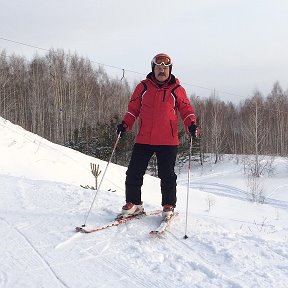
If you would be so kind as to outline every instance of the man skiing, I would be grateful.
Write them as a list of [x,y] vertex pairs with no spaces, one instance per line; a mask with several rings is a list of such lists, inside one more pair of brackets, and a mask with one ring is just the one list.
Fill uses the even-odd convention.
[[141,196],[141,189],[143,182],[143,177],[146,171],[150,159],[155,153],[157,159],[158,175],[161,180],[161,188],[163,212],[163,217],[168,218],[173,215],[177,200],[176,193],[176,181],[177,177],[174,171],[179,141],[178,136],[178,112],[186,128],[186,132],[191,134],[192,137],[196,137],[197,132],[196,119],[193,108],[186,94],[185,90],[180,84],[179,80],[172,74],[172,60],[167,54],[161,53],[152,58],[151,65],[152,71],[147,75],[146,79],[140,82],[136,87],[132,95],[122,122],[117,127],[117,135],[122,134],[132,129],[134,123],[139,117],[139,127],[126,175],[125,187],[126,203],[122,208],[121,217],[127,217],[143,213],[144,209],[142,205]]

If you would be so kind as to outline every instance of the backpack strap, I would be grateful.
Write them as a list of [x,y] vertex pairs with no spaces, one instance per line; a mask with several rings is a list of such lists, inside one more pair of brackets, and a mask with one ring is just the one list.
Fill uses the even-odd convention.
[[178,108],[177,107],[177,96],[175,92],[175,90],[181,86],[180,84],[179,84],[175,86],[171,91],[172,96],[174,97],[175,101],[174,109]]
[[141,97],[140,102],[142,106],[142,100],[144,96],[145,92],[146,94],[147,88],[147,84],[143,81],[140,82],[143,84],[143,89],[140,95],[140,99]]
[[142,101],[143,97],[147,90],[147,84],[143,81],[140,82],[143,84],[143,88],[139,96],[134,99],[131,99],[130,102],[136,101],[136,100],[140,99],[140,105],[142,105]]

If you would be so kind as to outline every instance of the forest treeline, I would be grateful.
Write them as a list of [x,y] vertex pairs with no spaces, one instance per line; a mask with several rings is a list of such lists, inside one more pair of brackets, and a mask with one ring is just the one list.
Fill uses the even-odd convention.
[[[111,79],[102,67],[95,68],[89,59],[85,58],[59,50],[51,50],[44,56],[35,56],[29,60],[22,56],[8,55],[4,49],[0,55],[0,116],[18,125],[55,143],[68,146],[101,159],[107,160],[115,138],[116,125],[121,119],[126,110],[129,99],[134,87],[130,87],[125,79]],[[288,148],[288,100],[287,91],[283,91],[279,83],[275,82],[268,95],[262,95],[260,91],[254,91],[250,97],[238,104],[222,101],[214,95],[208,98],[200,98],[193,95],[189,95],[196,112],[198,124],[201,129],[201,138],[197,145],[200,155],[211,152],[215,157],[215,163],[221,154],[256,154],[287,156]],[[133,141],[137,128],[137,124],[131,134],[127,133],[120,142],[116,155],[116,163],[127,165]],[[181,147],[187,147],[187,138],[182,124],[180,133]]]

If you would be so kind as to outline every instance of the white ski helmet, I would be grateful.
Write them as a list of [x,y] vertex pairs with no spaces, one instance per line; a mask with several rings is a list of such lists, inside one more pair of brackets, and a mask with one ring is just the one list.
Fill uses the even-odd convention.
[[171,74],[172,68],[172,60],[170,56],[164,53],[160,53],[156,55],[155,55],[151,61],[151,67],[153,74],[154,72],[154,68],[156,65],[160,65],[169,66],[169,74]]

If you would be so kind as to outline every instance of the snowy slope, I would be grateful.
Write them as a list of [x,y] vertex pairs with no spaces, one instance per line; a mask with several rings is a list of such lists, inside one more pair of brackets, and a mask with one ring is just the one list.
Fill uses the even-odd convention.
[[[50,142],[0,118],[0,187],[0,287],[38,287],[50,288],[59,287],[154,287],[197,287],[201,288],[220,287],[274,287],[281,288],[288,287],[288,192],[288,168],[285,159],[276,159],[276,169],[275,176],[263,179],[268,204],[260,205],[247,201],[247,191],[242,166],[228,157],[219,165],[199,167],[193,164],[189,198],[188,239],[184,240],[187,182],[187,172],[178,176],[178,202],[177,209],[181,215],[172,223],[163,240],[149,237],[148,232],[159,224],[159,216],[151,216],[92,234],[80,234],[74,232],[74,226],[82,225],[96,191],[81,188],[80,185],[94,185],[94,180],[90,170],[90,162],[100,164],[100,168],[103,172],[107,163]],[[88,220],[88,225],[100,225],[112,219],[124,203],[124,185],[126,168],[111,164],[108,170]],[[143,198],[146,210],[160,209],[159,179],[146,175],[143,191]],[[208,212],[208,202],[214,203]]]

